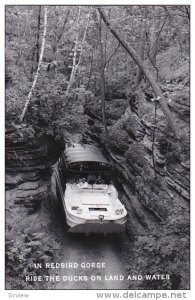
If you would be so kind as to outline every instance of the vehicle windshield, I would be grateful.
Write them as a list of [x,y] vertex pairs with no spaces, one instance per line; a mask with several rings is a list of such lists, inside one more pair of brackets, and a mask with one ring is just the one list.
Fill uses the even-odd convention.
[[85,189],[95,188],[98,189],[105,189],[111,182],[111,175],[112,167],[108,164],[96,162],[83,162],[81,163],[73,163],[69,166],[68,173],[69,173],[67,177],[69,178],[68,182],[76,183],[80,188]]
[[83,172],[90,173],[95,171],[97,173],[98,171],[105,172],[109,170],[110,170],[111,166],[109,164],[100,162],[75,162],[68,165],[68,166],[71,171],[74,171],[79,172],[77,171]]

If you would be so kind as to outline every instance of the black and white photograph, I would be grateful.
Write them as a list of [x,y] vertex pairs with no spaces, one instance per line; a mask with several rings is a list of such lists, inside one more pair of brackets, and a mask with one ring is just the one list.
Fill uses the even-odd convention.
[[[168,4],[160,5],[119,5],[57,5],[52,4],[4,5],[5,25],[5,223],[5,290],[117,290],[121,291],[168,290],[175,291],[190,290],[190,58],[190,5]],[[100,293],[97,298],[108,297]]]

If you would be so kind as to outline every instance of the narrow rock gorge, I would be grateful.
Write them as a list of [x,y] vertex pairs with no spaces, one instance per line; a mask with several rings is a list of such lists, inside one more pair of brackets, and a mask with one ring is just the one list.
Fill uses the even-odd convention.
[[[5,122],[5,206],[6,218],[5,223],[6,289],[88,289],[185,290],[190,288],[190,67],[190,6],[185,5],[143,6],[135,5],[119,6],[52,6],[10,5],[5,8],[6,24],[5,36],[6,42],[5,77],[6,81]],[[119,198],[128,211],[126,231],[120,235],[71,235],[66,232],[64,216],[59,202],[55,199],[52,181],[52,176],[55,165],[65,147],[73,142],[96,145],[115,169],[113,181],[119,194]],[[62,270],[44,268],[45,264],[71,262],[90,262],[97,264],[100,260],[106,264],[106,269]],[[39,281],[37,276],[81,276],[80,282]],[[103,278],[115,275],[119,280],[91,282],[82,279],[93,275],[93,270],[95,275]],[[120,282],[120,276],[127,279]]]

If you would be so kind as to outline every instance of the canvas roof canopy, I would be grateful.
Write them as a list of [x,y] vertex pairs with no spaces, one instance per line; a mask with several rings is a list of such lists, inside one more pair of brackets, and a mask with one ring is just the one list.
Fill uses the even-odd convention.
[[90,145],[84,145],[76,144],[72,144],[72,145],[67,147],[64,152],[67,164],[69,165],[73,163],[86,162],[97,162],[102,163],[109,164],[108,162],[97,147]]

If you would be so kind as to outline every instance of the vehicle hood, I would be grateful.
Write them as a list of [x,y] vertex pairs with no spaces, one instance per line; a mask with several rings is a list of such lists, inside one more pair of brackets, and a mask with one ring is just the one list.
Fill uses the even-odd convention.
[[98,189],[78,189],[76,186],[72,185],[67,185],[67,187],[65,193],[65,201],[67,200],[72,204],[70,205],[75,205],[75,206],[80,204],[85,205],[110,205],[111,203],[111,194],[107,192],[109,191],[106,189],[102,190]]
[[108,195],[107,191],[79,191],[77,194],[77,195],[80,200],[81,204],[86,205],[97,205],[95,204],[102,205],[110,205],[110,199],[111,201],[109,194]]
[[113,205],[117,207],[118,205],[121,206],[121,204],[117,197],[118,195],[116,191],[113,186],[106,186],[102,188],[98,187],[96,188],[86,189],[78,188],[78,186],[73,184],[67,184],[66,190],[65,193],[64,201],[69,203],[72,206],[86,205],[87,206],[91,205],[95,206],[98,205],[103,206],[101,205],[112,206],[113,208]]
[[[106,219],[112,217],[112,220],[120,218],[123,216],[117,216],[114,211],[118,208],[123,208],[123,207],[117,196],[117,192],[115,191],[114,187],[111,186],[104,189],[96,188],[89,189],[87,188],[79,188],[73,184],[67,184],[65,193],[64,202],[66,209],[70,214],[74,214],[81,219],[81,215],[76,215],[76,209],[81,207],[82,211],[82,215],[85,218],[90,220],[93,219],[99,220],[99,215],[103,214]],[[101,208],[106,209],[101,211]]]

